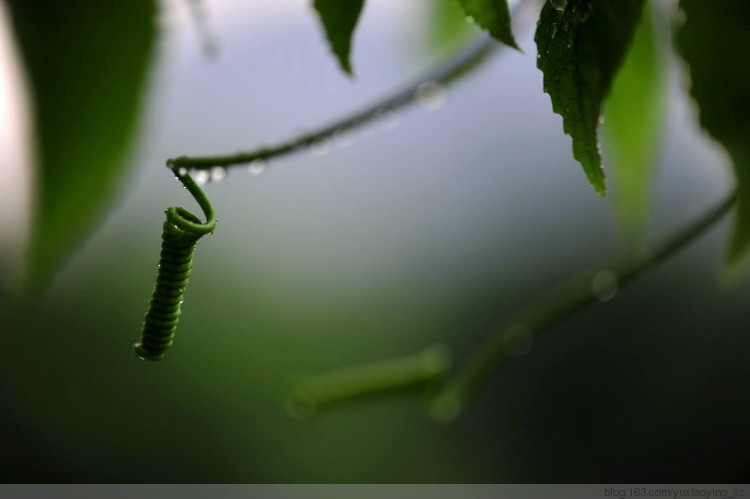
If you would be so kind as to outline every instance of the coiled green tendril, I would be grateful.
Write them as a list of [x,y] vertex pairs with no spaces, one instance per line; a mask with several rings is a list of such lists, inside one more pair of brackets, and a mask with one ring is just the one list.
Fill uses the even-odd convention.
[[206,222],[202,223],[198,217],[182,207],[169,207],[166,211],[166,220],[163,225],[161,252],[156,282],[144,319],[140,342],[134,344],[133,351],[144,360],[158,361],[163,357],[167,349],[172,346],[174,334],[178,324],[184,292],[191,272],[193,256],[197,242],[201,237],[214,231],[217,222],[214,210],[206,195],[184,168],[172,168],[174,173],[196,200],[206,217]]

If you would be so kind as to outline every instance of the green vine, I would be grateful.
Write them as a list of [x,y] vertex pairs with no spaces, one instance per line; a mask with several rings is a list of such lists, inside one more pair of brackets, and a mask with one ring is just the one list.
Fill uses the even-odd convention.
[[[519,311],[506,326],[488,337],[464,366],[448,377],[449,355],[446,349],[432,348],[409,357],[345,368],[304,378],[291,391],[287,401],[288,411],[295,416],[309,416],[322,406],[372,393],[398,390],[405,387],[445,381],[429,404],[430,415],[445,422],[454,419],[492,376],[513,357],[519,355],[541,334],[580,310],[615,293],[691,243],[725,216],[736,203],[738,195],[734,192],[720,203],[648,252],[642,252],[636,257],[617,261],[595,272],[588,272],[564,284],[544,298]],[[194,196],[209,219],[202,225],[196,217],[180,208],[170,208],[167,213],[159,274],[144,325],[143,338],[134,348],[141,357],[157,361],[171,344],[180,312],[179,306],[190,271],[190,261],[197,240],[215,227],[215,217],[209,202],[188,173],[188,169],[205,170],[243,165],[289,154],[314,145],[340,131],[353,129],[369,123],[417,99],[421,85],[429,83],[446,84],[455,80],[483,61],[494,49],[502,47],[489,38],[477,40],[458,55],[425,76],[358,112],[311,132],[282,142],[274,146],[226,155],[170,158],[167,163]],[[554,47],[560,54],[545,50],[539,64],[545,75],[545,90],[551,90],[553,106],[569,118],[575,109],[560,106],[566,90],[575,95],[578,89],[552,88],[551,84],[559,80],[559,71],[577,73],[582,67],[569,65],[571,39],[556,39],[557,22],[551,24],[553,29],[537,30],[537,44]],[[585,97],[596,104],[590,110],[588,101],[577,103],[587,114],[590,125],[585,133],[574,133],[574,150],[582,134],[592,143],[580,147],[587,151],[596,149],[596,159],[584,165],[590,175],[601,170],[596,131],[601,104],[620,61],[611,61],[610,73],[599,87],[588,88],[592,96]],[[565,33],[569,24],[585,34],[594,31],[582,29],[591,16],[590,10],[576,12],[575,4],[567,11],[566,3],[546,5],[543,15],[561,21]],[[642,7],[642,0],[628,5],[629,27],[614,41],[620,58],[625,52]],[[579,58],[595,69],[602,66],[599,52],[589,54],[587,47],[596,45],[595,41],[579,36],[582,54]],[[342,64],[347,65],[348,46],[340,55]],[[596,184],[601,193],[604,189],[603,177]],[[592,25],[607,20],[598,17]],[[565,81],[581,82],[572,76]]]
[[[437,420],[448,422],[458,417],[467,403],[474,398],[493,375],[510,360],[526,352],[535,338],[584,308],[613,297],[616,292],[634,282],[656,266],[688,246],[726,216],[736,204],[737,195],[733,192],[719,203],[675,233],[656,245],[652,251],[642,252],[636,257],[616,261],[596,271],[586,272],[560,286],[545,297],[521,310],[504,326],[485,339],[465,365],[450,376],[429,403],[430,414]],[[314,376],[296,387],[289,396],[310,415],[321,403],[357,397],[374,390],[382,391],[399,389],[403,378],[398,375],[400,365],[382,361],[378,370],[361,369],[356,366]],[[443,368],[426,377],[422,381],[443,379],[447,374]],[[390,378],[395,381],[389,386],[386,381]],[[388,371],[392,364],[393,372]]]
[[199,239],[205,235],[213,233],[217,222],[214,210],[205,193],[184,168],[172,169],[176,177],[192,195],[199,205],[206,218],[205,224],[194,214],[181,207],[169,207],[166,211],[166,219],[163,225],[161,252],[156,281],[144,320],[140,341],[133,346],[134,351],[141,359],[156,361],[162,359],[167,349],[172,346],[174,334],[178,325],[184,293],[191,271],[194,252]]
[[726,216],[736,204],[737,195],[733,192],[719,203],[675,233],[656,245],[652,251],[644,251],[634,258],[615,261],[601,270],[585,273],[580,277],[570,280],[537,302],[531,304],[516,314],[503,328],[486,338],[463,368],[453,375],[430,405],[430,413],[437,419],[446,421],[456,418],[468,401],[472,399],[494,374],[513,357],[518,348],[522,348],[541,334],[586,307],[607,299],[615,292],[634,282],[656,266],[685,248]]
[[229,167],[245,165],[257,161],[261,161],[298,152],[334,135],[336,132],[355,129],[374,122],[415,101],[419,96],[419,90],[422,85],[429,83],[447,84],[461,77],[487,59],[489,55],[503,48],[495,42],[492,38],[481,36],[458,54],[428,73],[361,110],[308,133],[285,140],[274,146],[260,148],[250,151],[224,155],[210,156],[181,156],[168,159],[167,166],[173,169],[180,168],[199,170],[209,170],[214,167]]

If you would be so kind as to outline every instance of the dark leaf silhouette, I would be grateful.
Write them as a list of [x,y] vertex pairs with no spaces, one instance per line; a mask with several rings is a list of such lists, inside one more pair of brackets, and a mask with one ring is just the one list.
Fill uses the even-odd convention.
[[338,59],[343,70],[350,75],[353,73],[350,61],[351,39],[365,0],[314,0],[314,8],[319,14],[332,50]]
[[726,148],[732,160],[737,183],[738,203],[734,232],[727,256],[730,261],[737,261],[750,249],[750,3],[745,0],[725,0],[721,2],[705,2],[701,0],[681,0],[680,5],[687,19],[675,37],[679,49],[690,68],[691,93],[699,107],[701,125]]
[[605,177],[601,162],[597,132],[602,106],[617,72],[624,58],[636,27],[639,21],[644,0],[603,0],[596,2],[584,0],[546,2],[542,10],[535,37],[538,51],[538,68],[544,72],[544,91],[550,95],[554,112],[562,116],[565,133],[572,136],[573,157],[581,163],[592,186],[602,195],[606,193]]

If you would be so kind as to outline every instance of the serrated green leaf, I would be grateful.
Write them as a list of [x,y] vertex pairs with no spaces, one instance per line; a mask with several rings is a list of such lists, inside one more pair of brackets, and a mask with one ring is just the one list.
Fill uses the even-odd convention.
[[488,31],[496,39],[514,48],[519,49],[513,37],[511,26],[511,19],[507,0],[459,0],[467,16],[471,17],[479,26]]
[[635,247],[642,236],[649,217],[649,200],[662,131],[664,80],[664,54],[658,48],[654,26],[649,9],[644,7],[643,18],[634,35],[631,47],[614,81],[604,109],[605,122],[603,126],[604,140],[614,179],[615,200],[617,204],[618,214],[627,235]]
[[734,231],[727,255],[729,262],[736,262],[750,250],[750,2],[746,0],[723,0],[719,2],[707,2],[703,0],[680,0],[680,6],[687,19],[677,33],[676,40],[678,48],[690,68],[691,94],[698,105],[701,125],[726,148],[732,160],[737,184],[738,201]]
[[573,157],[582,165],[592,186],[602,195],[606,193],[605,176],[602,168],[597,135],[597,128],[603,102],[627,50],[640,17],[644,0],[572,0],[566,1],[557,0],[548,2],[543,7],[535,36],[538,52],[538,68],[544,72],[544,90],[550,95],[554,112],[562,116],[565,133],[572,136]]
[[347,74],[352,75],[352,70],[350,62],[350,55],[351,39],[365,0],[314,0],[314,8],[318,13],[326,33],[331,49],[336,56],[342,68]]
[[134,0],[126,2],[93,2],[82,0],[71,0],[64,2],[30,2],[26,0],[9,0],[8,5],[28,79],[34,112],[34,128],[36,143],[36,179],[31,237],[27,258],[26,286],[33,291],[38,291],[45,285],[100,216],[121,174],[139,108],[141,94],[155,39],[155,6],[153,0]]

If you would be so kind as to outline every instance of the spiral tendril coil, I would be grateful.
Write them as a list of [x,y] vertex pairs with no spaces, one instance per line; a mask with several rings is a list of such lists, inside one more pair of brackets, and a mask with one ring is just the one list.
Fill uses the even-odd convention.
[[184,293],[191,271],[195,247],[202,236],[212,233],[216,225],[216,217],[213,209],[204,192],[195,182],[185,169],[173,169],[175,175],[191,193],[205,214],[207,221],[203,224],[198,217],[182,207],[171,207],[166,210],[166,219],[163,225],[161,250],[156,283],[144,319],[140,341],[133,346],[134,352],[144,360],[159,361],[173,344],[173,339],[179,320]]

